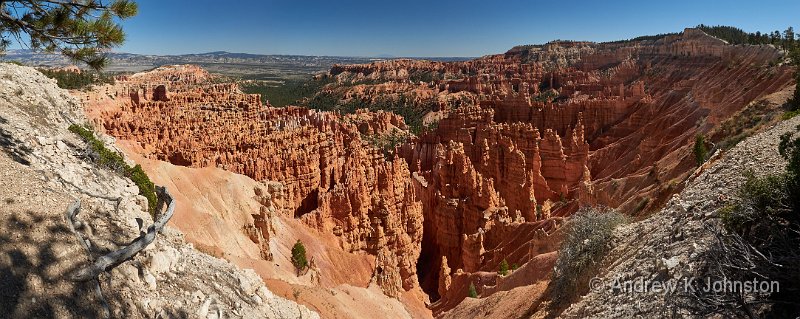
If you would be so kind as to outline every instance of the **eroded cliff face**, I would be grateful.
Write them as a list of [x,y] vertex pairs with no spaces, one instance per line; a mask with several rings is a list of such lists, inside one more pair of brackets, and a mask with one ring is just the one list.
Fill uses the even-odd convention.
[[255,221],[245,232],[262,247],[262,257],[268,260],[271,256],[268,245],[270,214],[277,213],[301,219],[308,225],[324,233],[332,233],[339,237],[342,248],[352,253],[365,252],[379,257],[374,276],[387,295],[393,296],[417,286],[416,261],[420,252],[422,233],[422,207],[410,178],[410,172],[405,161],[386,159],[382,152],[360,138],[362,134],[380,134],[406,129],[402,118],[390,113],[360,113],[344,116],[295,107],[275,108],[261,104],[259,95],[242,94],[234,84],[213,84],[205,71],[192,65],[163,68],[121,79],[112,87],[103,89],[116,98],[112,103],[90,103],[90,112],[107,133],[123,140],[136,142],[143,157],[191,167],[217,167],[248,176],[258,181],[281,181],[282,207],[276,212],[263,210],[254,216]]
[[[461,62],[396,60],[359,65],[334,66],[327,76],[336,80],[320,93],[352,107],[399,100],[424,113],[423,121],[427,128],[388,153],[369,141],[390,134],[408,134],[409,127],[402,117],[391,113],[361,111],[346,115],[297,107],[275,108],[261,104],[259,96],[242,94],[234,84],[215,84],[208,73],[192,65],[163,68],[121,79],[116,85],[102,88],[110,100],[90,96],[87,111],[109,134],[138,144],[142,156],[188,167],[217,167],[262,181],[278,181],[283,185],[281,207],[267,212],[299,220],[323,234],[333,234],[344,251],[374,255],[373,281],[390,297],[421,286],[432,299],[434,315],[450,309],[466,297],[466,287],[473,282],[483,297],[519,286],[542,285],[554,260],[562,220],[583,205],[607,205],[631,214],[642,214],[656,207],[677,190],[694,165],[690,147],[696,134],[704,134],[751,102],[789,85],[793,69],[781,63],[784,55],[772,46],[733,46],[689,28],[684,33],[651,41],[608,43],[554,42],[541,46],[521,46],[502,54]],[[247,231],[263,252],[270,235],[269,216],[264,216]],[[497,276],[497,268],[504,258],[526,276]]]
[[[378,91],[365,101],[378,99],[381,91],[391,95],[425,93],[437,102],[428,110],[440,118],[434,127],[400,148],[400,154],[412,168],[423,204],[424,224],[421,281],[427,292],[435,297],[453,285],[456,277],[442,279],[442,275],[496,270],[503,257],[521,265],[537,255],[509,257],[500,229],[549,220],[570,214],[581,205],[607,205],[631,214],[643,214],[655,208],[676,191],[695,164],[690,147],[696,134],[705,134],[751,102],[790,85],[792,69],[783,63],[783,53],[771,46],[733,46],[693,28],[680,34],[651,41],[608,43],[554,42],[541,46],[519,46],[504,54],[483,57],[475,60],[449,63],[403,60],[331,68],[330,76],[346,84],[340,96],[357,96]],[[440,303],[450,303],[446,295]],[[446,257],[447,265],[442,265],[442,256]]]

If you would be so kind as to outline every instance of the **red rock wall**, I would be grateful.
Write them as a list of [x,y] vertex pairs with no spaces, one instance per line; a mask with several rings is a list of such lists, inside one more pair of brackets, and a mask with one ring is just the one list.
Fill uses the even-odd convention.
[[[389,296],[419,284],[436,300],[433,308],[443,311],[464,296],[447,288],[468,286],[466,281],[494,271],[502,258],[521,265],[553,250],[552,236],[562,219],[582,205],[605,204],[633,214],[645,211],[671,192],[668,186],[693,170],[692,141],[751,102],[791,84],[792,68],[776,64],[783,54],[771,46],[732,46],[690,28],[682,34],[651,41],[610,43],[554,42],[539,46],[519,46],[505,53],[462,62],[399,60],[333,67],[329,74],[341,85],[336,88],[344,100],[367,102],[404,95],[415,106],[435,100],[436,127],[398,147],[398,158],[391,161],[360,137],[407,129],[400,117],[384,112],[343,115],[292,107],[278,109],[261,105],[259,96],[241,94],[234,84],[210,84],[208,74],[196,67],[171,67],[121,79],[112,94],[125,102],[121,106],[94,112],[111,135],[141,143],[147,157],[193,167],[216,166],[261,180],[273,180],[286,184],[285,206],[290,214],[323,232],[336,233],[345,249],[376,255],[375,279]],[[434,75],[430,81],[414,81],[421,73]]]
[[[204,81],[195,67],[165,68],[119,80],[115,86],[119,106],[94,113],[107,133],[120,139],[138,142],[143,147],[143,156],[191,167],[218,167],[262,181],[279,181],[285,185],[285,213],[301,219],[322,232],[333,233],[340,237],[342,247],[351,252],[366,252],[380,257],[375,275],[387,295],[397,296],[402,289],[408,290],[417,286],[416,265],[422,237],[422,207],[411,181],[408,167],[403,160],[387,161],[380,150],[371,147],[361,138],[361,134],[383,134],[393,130],[406,128],[401,117],[387,112],[372,113],[364,112],[345,116],[294,107],[276,108],[262,105],[259,96],[242,94],[234,84],[213,84]],[[269,237],[268,224],[264,218],[246,233],[263,246]],[[265,247],[264,257],[270,256]]]
[[[661,198],[670,195],[670,185],[682,179],[694,166],[691,147],[695,134],[703,134],[754,100],[779,90],[791,83],[792,68],[774,65],[782,59],[782,53],[770,46],[731,46],[698,30],[688,29],[682,34],[651,41],[598,44],[582,42],[555,42],[542,46],[524,46],[515,48],[503,55],[493,55],[470,61],[446,63],[401,60],[335,68],[330,73],[340,79],[385,79],[380,91],[363,84],[357,91],[377,99],[383,91],[397,94],[413,90],[407,81],[414,72],[438,72],[443,79],[425,86],[442,101],[455,94],[466,97],[467,105],[443,104],[446,113],[435,128],[399,150],[415,173],[423,206],[425,231],[421,261],[427,269],[437,269],[422,275],[428,293],[440,295],[441,269],[472,272],[497,266],[485,259],[491,252],[483,238],[501,236],[497,229],[523,222],[528,223],[554,216],[567,216],[580,205],[603,204],[634,214],[645,212]],[[441,267],[442,256],[446,257],[447,267]]]

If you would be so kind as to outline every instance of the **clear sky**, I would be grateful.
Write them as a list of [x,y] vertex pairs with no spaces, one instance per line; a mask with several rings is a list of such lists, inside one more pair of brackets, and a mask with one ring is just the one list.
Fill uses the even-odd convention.
[[446,56],[477,56],[504,52],[515,45],[541,43],[556,39],[603,41],[631,38],[636,36],[680,31],[684,28],[702,23],[710,25],[733,25],[752,32],[782,30],[791,24],[800,32],[800,0],[658,1],[649,0],[629,1],[558,1],[516,1],[467,0],[453,1],[417,0],[373,1],[351,0],[327,1],[305,0],[284,1],[262,0],[139,0],[139,15],[122,23],[128,35],[126,44],[116,51],[146,54],[177,54],[221,51],[272,54],[371,56],[379,55],[429,57]]

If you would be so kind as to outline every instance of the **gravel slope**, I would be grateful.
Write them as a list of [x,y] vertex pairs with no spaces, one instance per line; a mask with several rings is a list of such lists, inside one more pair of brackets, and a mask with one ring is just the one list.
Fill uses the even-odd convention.
[[620,227],[615,231],[614,248],[604,259],[605,264],[599,277],[600,289],[592,290],[560,315],[567,318],[693,317],[686,310],[675,306],[675,295],[652,290],[646,293],[634,292],[614,292],[607,288],[618,278],[623,282],[629,280],[655,280],[663,282],[679,282],[688,277],[698,277],[697,270],[702,252],[709,248],[712,234],[703,228],[704,224],[719,226],[718,209],[722,208],[745,180],[744,172],[752,170],[757,176],[782,171],[787,163],[778,153],[779,136],[786,132],[795,131],[800,123],[800,117],[795,117],[744,140],[728,152],[709,161],[686,182],[686,188],[679,194],[674,195],[662,210],[645,220]]
[[[102,316],[102,308],[91,283],[76,283],[68,280],[73,271],[106,252],[120,248],[138,236],[140,229],[136,219],[142,219],[147,226],[153,222],[145,209],[146,202],[131,181],[87,162],[82,154],[87,146],[66,128],[72,123],[83,123],[85,119],[78,102],[33,68],[0,63],[0,310],[0,317],[22,318],[35,317],[63,318],[84,317],[96,318]],[[317,314],[294,302],[273,295],[252,270],[241,270],[226,261],[203,254],[185,242],[182,233],[168,227],[147,250],[100,277],[100,284],[114,317],[137,318],[171,317],[228,318],[317,318]],[[92,243],[91,254],[85,250],[68,227],[64,215],[67,205],[80,198],[83,207],[78,217],[86,225],[77,230]]]

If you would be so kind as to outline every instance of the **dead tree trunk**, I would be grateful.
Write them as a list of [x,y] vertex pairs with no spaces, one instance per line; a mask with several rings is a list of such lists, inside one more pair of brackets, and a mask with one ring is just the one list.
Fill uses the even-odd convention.
[[[152,243],[155,239],[156,234],[160,232],[173,215],[175,207],[175,200],[165,187],[156,187],[158,199],[156,214],[162,210],[165,204],[167,205],[166,211],[160,215],[153,225],[149,226],[146,233],[141,234],[137,239],[127,246],[97,258],[93,263],[78,270],[72,278],[75,281],[87,281],[95,279],[102,273],[112,269],[123,262],[130,259]],[[67,218],[73,231],[75,227],[79,226],[80,222],[75,219],[80,207],[80,202],[77,201],[68,207]],[[76,230],[75,232],[84,247],[89,249],[89,245]]]

